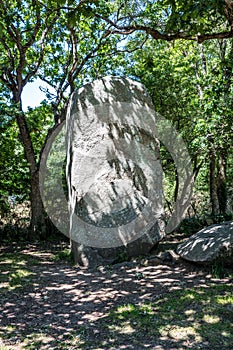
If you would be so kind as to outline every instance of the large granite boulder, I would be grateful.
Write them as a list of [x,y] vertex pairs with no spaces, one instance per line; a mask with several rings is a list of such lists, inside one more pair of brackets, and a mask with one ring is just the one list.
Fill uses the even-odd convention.
[[233,222],[226,222],[226,223],[214,225],[205,228],[193,235],[184,242],[177,247],[177,253],[184,259],[192,262],[204,264],[210,264],[216,261],[221,261],[226,265],[233,266]]
[[165,235],[163,218],[162,191],[162,170],[159,158],[159,143],[155,132],[156,118],[154,108],[145,88],[142,84],[127,78],[111,77],[106,77],[88,84],[74,93],[71,99],[68,111],[66,126],[67,150],[67,176],[70,222],[70,235],[76,262],[82,265],[91,267],[112,262],[116,260],[148,253]]

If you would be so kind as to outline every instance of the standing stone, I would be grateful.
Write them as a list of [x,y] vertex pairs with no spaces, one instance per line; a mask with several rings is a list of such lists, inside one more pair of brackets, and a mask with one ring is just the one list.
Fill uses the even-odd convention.
[[84,266],[92,267],[148,253],[164,236],[164,230],[162,198],[162,170],[159,158],[159,145],[156,135],[156,116],[152,102],[143,85],[128,78],[112,77],[106,77],[88,84],[77,91],[72,95],[68,111],[66,128],[67,148],[67,179],[69,203],[70,227],[70,235],[75,261]]

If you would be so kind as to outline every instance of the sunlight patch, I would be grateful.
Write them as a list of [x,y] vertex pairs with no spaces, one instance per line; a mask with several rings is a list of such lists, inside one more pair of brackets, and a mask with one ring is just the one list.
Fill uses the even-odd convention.
[[220,322],[220,318],[218,316],[212,315],[207,315],[209,314],[205,315],[204,314],[203,320],[207,323],[211,324],[215,324],[219,322]]

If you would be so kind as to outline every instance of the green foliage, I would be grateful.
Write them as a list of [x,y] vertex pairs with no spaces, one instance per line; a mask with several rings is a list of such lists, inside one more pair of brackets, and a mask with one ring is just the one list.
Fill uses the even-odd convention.
[[71,264],[74,264],[74,257],[72,251],[69,249],[64,249],[62,250],[56,254],[55,253],[54,260],[57,261],[62,261],[67,262]]
[[224,266],[224,263],[222,262],[216,262],[218,261],[214,262],[211,268],[211,273],[213,277],[213,278],[222,279],[227,276],[227,272]]
[[[8,196],[20,196],[22,200],[26,198],[28,194],[28,170],[27,163],[24,157],[24,153],[22,145],[20,141],[19,132],[16,123],[14,119],[14,115],[16,112],[14,107],[6,103],[3,98],[0,105],[0,132],[1,136],[0,141],[1,154],[0,161],[0,173],[1,181],[0,194],[1,198],[8,198]],[[3,210],[4,204],[1,207]]]
[[185,290],[171,293],[166,299],[163,298],[157,302],[151,303],[142,303],[138,305],[131,304],[119,307],[110,313],[110,318],[108,321],[108,328],[112,337],[119,333],[126,332],[133,339],[139,333],[147,333],[148,337],[157,338],[159,342],[166,339],[181,344],[189,339],[194,343],[196,347],[206,341],[214,348],[221,344],[223,349],[227,349],[230,345],[232,340],[231,332],[232,312],[226,306],[233,302],[231,290],[230,286],[218,286],[207,289],[202,288],[195,290]]
[[197,232],[206,226],[206,221],[202,218],[198,218],[194,217],[192,218],[186,218],[183,220],[182,221],[178,229],[179,233],[183,233],[186,235],[190,236],[195,233]]
[[48,129],[52,127],[54,123],[54,118],[51,105],[50,105],[45,102],[42,102],[39,107],[32,108],[28,108],[28,110],[26,113],[27,120],[30,133],[37,160],[38,162],[41,150],[45,142],[47,136],[48,130]]
[[119,253],[115,261],[114,260],[114,264],[116,264],[130,260],[129,259],[129,258],[126,252],[123,252]]
[[[154,101],[157,111],[172,122],[186,141],[196,170],[199,164],[204,163],[198,180],[197,191],[207,187],[208,165],[208,152],[212,146],[216,148],[217,157],[225,151],[228,164],[232,164],[232,121],[231,113],[233,105],[232,92],[232,58],[233,46],[232,39],[206,43],[201,46],[190,42],[180,42],[172,43],[148,40],[151,30],[161,34],[172,35],[178,33],[195,36],[228,30],[231,20],[231,13],[226,10],[225,0],[216,0],[207,4],[203,1],[193,1],[183,2],[179,0],[154,1],[116,0],[108,2],[101,0],[80,1],[76,0],[24,1],[13,0],[9,1],[3,0],[0,5],[0,78],[1,82],[0,119],[1,145],[0,174],[2,181],[0,195],[5,198],[0,205],[7,212],[7,196],[18,196],[22,199],[29,198],[30,169],[38,169],[41,150],[46,139],[46,134],[56,120],[65,115],[68,98],[75,88],[82,86],[86,82],[108,74],[117,75],[127,74],[140,80],[147,86]],[[53,92],[46,90],[46,97],[50,104],[43,102],[39,108],[31,109],[20,116],[26,121],[32,146],[28,152],[24,136],[19,135],[18,127],[15,120],[21,110],[20,99],[24,86],[39,77],[53,88]],[[175,169],[173,161],[162,146],[162,156],[166,179],[166,194],[168,202],[172,202],[176,190],[175,181]],[[226,170],[228,178],[225,185],[228,191],[232,178],[232,173],[230,165]],[[29,155],[33,154],[32,160],[26,161],[26,149]],[[130,30],[131,26],[139,31]]]
[[181,37],[187,37],[208,34],[213,33],[217,31],[221,32],[229,28],[230,16],[227,15],[225,0],[218,0],[212,1],[207,4],[204,0],[198,1],[185,1],[177,0],[155,1],[136,1],[128,0],[124,1],[124,5],[120,2],[114,1],[114,3],[121,3],[119,24],[124,25],[127,29],[127,25],[136,25],[153,30],[157,33],[164,35],[168,34],[168,41],[169,39],[169,35],[175,35],[180,32]]
[[[143,48],[129,56],[126,72],[140,80],[145,84],[150,92],[157,111],[172,122],[185,141],[193,162],[193,170],[198,175],[195,188],[195,197],[199,197],[200,192],[207,193],[209,185],[209,151],[214,146],[217,162],[220,154],[227,158],[226,164],[231,158],[233,140],[231,111],[233,107],[232,92],[232,72],[233,66],[230,59],[233,45],[232,39],[228,40],[222,40],[217,43],[210,42],[199,45],[195,43],[182,42],[168,43],[161,41],[148,40]],[[161,152],[162,163],[165,174],[165,196],[168,202],[172,202],[175,189],[175,170],[172,158],[162,145]],[[228,176],[224,186],[228,192],[232,185],[232,176]],[[209,211],[208,203],[206,203],[205,211]],[[230,168],[225,170],[229,174]],[[216,166],[216,179],[218,170]]]
[[[25,159],[24,151],[16,122],[14,118],[15,109],[3,103],[0,112],[0,131],[1,135],[0,142],[1,151],[0,166],[1,185],[0,189],[1,201],[0,208],[4,209],[8,203],[8,196],[13,196],[13,199],[19,202],[27,199],[30,191],[29,182],[29,173],[27,161]],[[26,114],[27,114],[28,125],[33,143],[36,156],[39,159],[40,152],[45,140],[49,126],[52,126],[53,121],[53,117],[50,106],[44,103],[34,109],[30,108]]]
[[33,277],[34,273],[30,270],[30,266],[38,264],[38,259],[29,255],[25,254],[17,254],[8,253],[4,254],[1,254],[1,261],[0,268],[1,272],[0,277],[0,284],[2,293],[7,290],[9,291],[21,289],[27,287],[33,283]]
[[225,27],[223,12],[224,1],[220,0],[211,1],[207,4],[204,0],[198,1],[186,1],[185,3],[181,1],[169,1],[169,0],[165,2],[170,8],[170,16],[166,28],[167,31],[172,31],[174,32],[182,30],[187,31],[191,34],[194,34],[198,33],[203,34],[208,31],[209,32],[213,31],[213,27]]

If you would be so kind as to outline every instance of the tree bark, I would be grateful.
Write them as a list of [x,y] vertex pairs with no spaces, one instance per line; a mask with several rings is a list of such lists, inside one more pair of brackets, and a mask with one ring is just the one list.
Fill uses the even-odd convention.
[[215,149],[213,145],[212,144],[210,149],[209,156],[210,161],[209,166],[209,183],[210,197],[211,203],[212,215],[215,216],[218,214],[218,202],[217,189],[216,170],[216,153]]
[[29,129],[28,128],[25,115],[22,109],[21,102],[19,98],[15,97],[15,102],[19,105],[19,110],[16,116],[17,123],[19,128],[21,139],[24,149],[24,153],[27,160],[29,166],[30,180],[30,192],[31,212],[31,216],[29,232],[29,239],[32,240],[43,238],[45,238],[47,230],[46,219],[46,215],[44,210],[42,201],[40,193],[39,182],[39,167],[36,161],[35,152],[33,147]]
[[178,197],[179,189],[179,178],[178,173],[176,167],[175,169],[175,183],[174,198],[174,202],[176,202]]
[[219,159],[218,176],[217,191],[219,208],[220,214],[224,215],[226,214],[227,202],[227,193],[226,174],[226,162],[227,156],[225,151],[224,150],[220,150],[219,155]]
[[46,220],[46,214],[44,210],[43,204],[40,193],[39,182],[39,171],[37,171],[37,172],[30,176],[30,194],[31,210],[30,231],[30,237],[32,240],[37,239],[42,239],[46,238],[48,232],[47,232],[49,228],[48,225],[48,220]]

